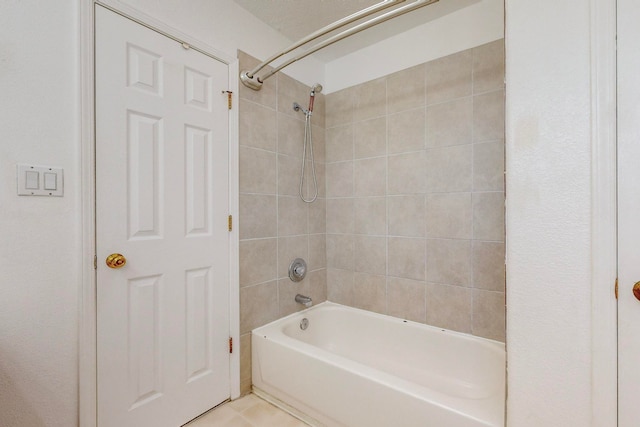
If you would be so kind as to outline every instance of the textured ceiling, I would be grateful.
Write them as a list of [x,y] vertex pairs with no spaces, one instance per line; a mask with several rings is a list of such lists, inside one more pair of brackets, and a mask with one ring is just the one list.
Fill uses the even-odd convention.
[[[313,32],[329,24],[381,1],[382,0],[233,0],[239,5],[268,25],[281,33],[291,40],[296,41]],[[313,55],[326,62],[330,61],[417,26],[480,1],[481,0],[440,0],[439,2],[398,17],[357,34],[324,49]],[[409,4],[410,0],[402,4]]]

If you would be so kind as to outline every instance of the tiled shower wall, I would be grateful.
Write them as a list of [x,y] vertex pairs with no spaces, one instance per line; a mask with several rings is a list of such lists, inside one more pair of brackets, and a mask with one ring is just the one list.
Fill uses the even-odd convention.
[[500,40],[411,68],[379,79],[326,95],[326,235],[328,300],[450,329],[504,341],[504,112],[504,46]]
[[[259,92],[240,85],[240,264],[241,391],[246,394],[251,388],[251,351],[250,330],[304,307],[294,302],[296,292],[311,296],[316,303],[326,300],[325,202],[324,153],[325,102],[323,94],[317,95],[312,121],[314,125],[312,131],[319,191],[318,200],[311,204],[302,203],[298,195],[304,133],[304,114],[292,110],[294,101],[307,108],[310,88],[285,75],[279,73],[266,81]],[[298,256],[307,260],[309,272],[303,282],[295,283],[288,279],[289,262]],[[239,51],[240,70],[252,69],[259,61]],[[305,182],[310,182],[312,178],[309,174]]]

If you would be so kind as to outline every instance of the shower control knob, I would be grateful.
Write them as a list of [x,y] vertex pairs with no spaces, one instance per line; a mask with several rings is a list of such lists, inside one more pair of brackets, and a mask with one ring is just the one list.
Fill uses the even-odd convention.
[[306,275],[307,267],[306,262],[301,258],[296,258],[290,263],[289,270],[289,277],[292,281],[297,282],[303,280]]

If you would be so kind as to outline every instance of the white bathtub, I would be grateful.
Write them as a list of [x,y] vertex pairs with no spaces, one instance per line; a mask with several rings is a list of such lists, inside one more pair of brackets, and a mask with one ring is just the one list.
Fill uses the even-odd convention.
[[[364,427],[455,427],[504,426],[505,372],[505,351],[502,343],[326,302],[253,330],[252,335],[252,371],[254,392],[294,412],[313,425]],[[303,317],[310,322],[306,331],[299,328]]]

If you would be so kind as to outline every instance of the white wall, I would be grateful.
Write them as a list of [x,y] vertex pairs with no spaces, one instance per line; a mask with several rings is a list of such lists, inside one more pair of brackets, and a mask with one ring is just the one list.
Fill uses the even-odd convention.
[[[44,2],[36,0],[0,2],[0,342],[0,426],[67,427],[76,424],[77,386],[77,337],[80,243],[78,176],[79,143],[78,98],[78,2]],[[21,197],[16,196],[16,163],[31,163],[64,167],[65,193],[63,198]]]
[[504,7],[503,0],[479,0],[478,2],[437,19],[416,27],[412,29],[330,62],[326,64],[325,93],[330,93],[411,67],[432,60],[500,39],[504,37]]
[[579,0],[531,2],[507,0],[506,5],[506,106],[507,278],[508,426],[591,426],[591,406],[600,404],[591,400],[591,222],[591,61],[590,2]]

